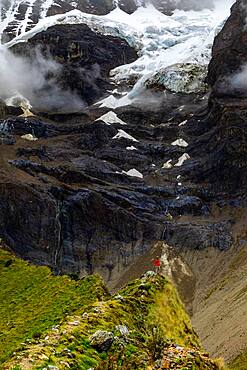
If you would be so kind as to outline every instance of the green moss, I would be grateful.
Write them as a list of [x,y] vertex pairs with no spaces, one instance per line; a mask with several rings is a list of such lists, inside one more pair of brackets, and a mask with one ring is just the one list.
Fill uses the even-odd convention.
[[101,279],[95,276],[89,277],[77,282],[73,281],[66,276],[55,277],[47,267],[39,267],[33,266],[28,263],[16,258],[7,251],[0,249],[0,314],[0,363],[2,363],[15,351],[19,349],[26,340],[40,337],[46,330],[59,323],[67,314],[96,301],[98,296],[102,297],[103,291]]

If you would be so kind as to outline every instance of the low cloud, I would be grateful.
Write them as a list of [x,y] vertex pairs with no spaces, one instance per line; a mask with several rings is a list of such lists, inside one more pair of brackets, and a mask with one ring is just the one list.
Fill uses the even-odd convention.
[[18,106],[22,98],[29,101],[34,110],[41,111],[74,112],[82,110],[85,106],[85,104],[78,95],[69,90],[65,90],[60,87],[57,82],[57,78],[62,72],[62,66],[50,57],[44,57],[39,49],[35,49],[31,58],[26,58],[17,56],[4,47],[0,47],[0,98],[5,101],[12,102]]
[[241,68],[237,73],[227,79],[230,85],[230,89],[234,92],[235,91],[241,93],[241,95],[247,95],[247,64],[246,64],[241,67]]

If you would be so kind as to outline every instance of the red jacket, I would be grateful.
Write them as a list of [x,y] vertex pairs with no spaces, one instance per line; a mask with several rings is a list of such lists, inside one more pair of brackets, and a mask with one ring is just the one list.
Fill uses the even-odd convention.
[[158,259],[156,259],[153,261],[153,265],[156,267],[160,267],[161,265],[161,261]]

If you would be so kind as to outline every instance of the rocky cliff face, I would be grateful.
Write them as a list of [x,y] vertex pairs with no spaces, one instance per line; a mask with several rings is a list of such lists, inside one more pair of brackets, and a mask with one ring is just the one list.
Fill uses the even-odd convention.
[[[14,46],[11,50],[16,54],[32,60],[35,56],[37,50],[46,58],[51,58],[57,62],[59,66],[57,71],[51,78],[63,91],[70,91],[81,99],[81,104],[83,108],[96,102],[112,87],[109,77],[110,70],[118,66],[135,61],[137,57],[136,51],[130,47],[128,43],[120,38],[102,35],[92,31],[86,24],[72,24],[70,25],[58,25],[48,28],[48,30],[39,33],[32,38],[25,44],[21,43]],[[47,108],[44,106],[37,106],[33,108],[44,112]],[[46,95],[50,94],[48,85]],[[39,97],[37,97],[36,104],[39,104]]]
[[[241,69],[247,61],[246,44],[247,37],[246,24],[246,11],[244,2],[240,0],[233,5],[231,15],[220,32],[215,39],[212,52],[212,58],[208,70],[208,82],[213,88],[214,94],[221,96],[227,95],[227,84],[226,80]],[[229,94],[231,89],[233,94],[236,95],[236,91],[233,91],[229,86]]]
[[[245,193],[246,189],[246,116],[247,112],[246,97],[246,83],[245,64],[247,59],[246,46],[247,35],[246,28],[246,10],[242,1],[237,1],[232,8],[232,13],[222,30],[216,38],[214,43],[212,59],[209,66],[208,77],[208,81],[212,88],[212,92],[209,102],[209,111],[207,115],[204,119],[205,127],[204,135],[200,138],[198,143],[204,143],[204,147],[207,153],[201,151],[201,169],[198,169],[197,178],[201,176],[219,187],[220,191],[226,191],[228,196],[232,196],[232,192],[237,193]],[[193,150],[198,151],[199,147],[195,147]]]

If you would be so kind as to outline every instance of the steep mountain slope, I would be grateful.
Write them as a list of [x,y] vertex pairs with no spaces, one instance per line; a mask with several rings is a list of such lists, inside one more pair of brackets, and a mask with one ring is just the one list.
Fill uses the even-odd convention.
[[[48,58],[53,57],[61,66],[44,70],[48,80],[41,86],[34,85],[30,92],[26,87],[36,82],[35,73],[27,74],[18,86],[20,95],[30,99],[35,108],[42,104],[38,113],[27,113],[28,117],[10,117],[1,121],[2,140],[1,153],[1,196],[0,201],[3,212],[0,219],[0,228],[2,236],[16,253],[35,262],[50,265],[57,271],[80,273],[100,271],[107,280],[116,282],[126,265],[133,262],[136,255],[145,253],[153,241],[165,239],[174,245],[193,244],[196,249],[210,244],[224,250],[231,245],[231,224],[227,222],[214,222],[204,225],[178,222],[181,214],[207,214],[212,195],[206,186],[195,186],[187,175],[197,163],[196,157],[190,153],[194,137],[198,135],[200,118],[194,116],[195,111],[205,106],[205,87],[201,89],[195,84],[210,56],[210,44],[219,25],[225,16],[207,9],[200,12],[175,12],[172,17],[165,16],[150,6],[138,10],[132,17],[118,9],[106,17],[93,17],[85,13],[76,12],[47,18],[29,32],[20,35],[9,44],[17,56],[26,55],[25,64],[33,71],[32,52],[38,47]],[[59,109],[53,105],[48,112],[43,112],[61,97],[62,105],[72,107],[72,100],[69,91],[90,104],[101,94],[106,93],[104,100],[75,115],[61,115],[61,104]],[[138,49],[139,58],[132,63],[121,66],[114,70],[115,80],[109,80],[109,69],[123,63],[131,62],[137,57],[135,52],[126,42]],[[185,86],[176,85],[182,70],[187,80]],[[22,68],[15,76],[13,85],[23,72]],[[110,92],[105,92],[110,83],[115,84]],[[42,63],[37,72],[41,80],[43,76],[39,71],[44,67]],[[65,96],[57,87],[67,88]],[[176,61],[175,70],[166,70]],[[8,64],[8,53],[4,65]],[[198,69],[194,77],[195,64]],[[144,86],[150,82],[150,89]],[[114,113],[114,106],[120,106]],[[159,43],[155,49],[156,38]],[[155,63],[150,64],[154,57]],[[135,19],[136,25],[131,25]]]
[[[105,15],[117,7],[119,8],[128,14],[130,14],[137,10],[141,6],[148,6],[151,1],[143,0],[77,0],[73,1],[57,0],[6,0],[1,2],[0,7],[0,17],[1,21],[0,32],[3,35],[2,40],[8,40],[33,28],[40,20],[53,15],[62,14],[74,10],[78,10],[86,13],[98,15]],[[152,0],[151,2],[157,9],[165,14],[171,15],[176,8],[188,10],[194,9],[201,10],[206,7],[213,9],[213,1],[207,1],[202,4],[189,0],[181,0],[177,1],[171,0]],[[230,4],[230,0],[226,1]]]
[[[246,53],[245,42],[246,38],[245,13],[242,9],[242,2],[238,0],[233,7],[231,16],[226,23],[223,29],[216,38],[213,48],[213,54],[212,59],[209,65],[209,70],[207,80],[213,89],[209,101],[208,110],[202,119],[203,127],[200,125],[199,134],[195,142],[191,148],[191,153],[197,157],[198,163],[192,174],[188,174],[193,180],[199,182],[203,181],[210,182],[213,188],[215,193],[219,192],[221,198],[224,193],[226,197],[237,197],[238,193],[246,193],[246,165],[245,161],[246,153],[245,136],[246,132],[245,128],[246,120],[246,94],[245,73]],[[197,129],[191,127],[191,130],[196,132]]]

